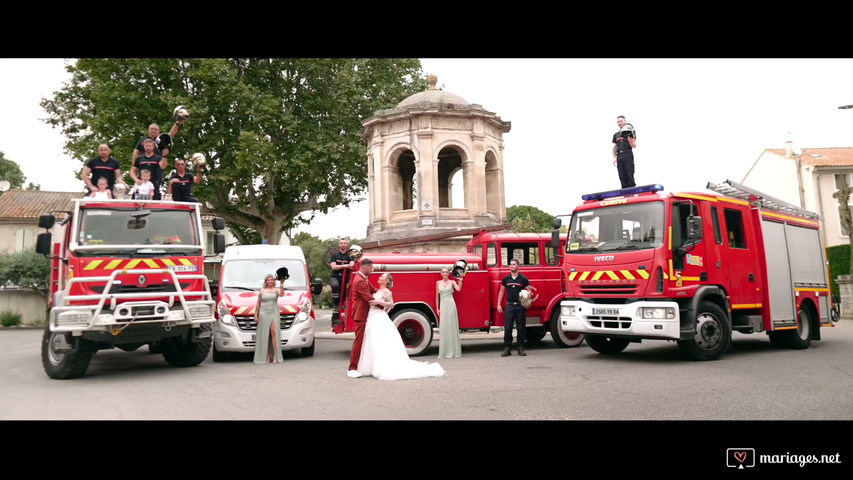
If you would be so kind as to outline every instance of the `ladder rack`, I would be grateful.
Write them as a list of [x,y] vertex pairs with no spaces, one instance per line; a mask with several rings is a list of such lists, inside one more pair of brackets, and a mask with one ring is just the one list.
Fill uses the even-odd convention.
[[820,220],[820,216],[815,213],[801,208],[730,180],[727,180],[721,184],[708,183],[706,188],[726,196],[746,201],[755,206],[802,217],[811,219]]

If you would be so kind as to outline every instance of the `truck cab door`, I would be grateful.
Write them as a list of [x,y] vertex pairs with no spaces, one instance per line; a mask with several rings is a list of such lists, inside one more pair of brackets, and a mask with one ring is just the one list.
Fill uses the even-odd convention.
[[692,202],[673,203],[671,240],[672,256],[672,267],[669,273],[671,284],[676,288],[685,287],[707,282],[706,242],[704,238],[703,222],[697,205]]
[[750,220],[749,210],[735,206],[721,205],[721,224],[724,237],[721,248],[721,255],[718,266],[721,270],[728,273],[729,285],[727,289],[730,299],[732,310],[757,308],[762,294],[761,287],[763,280],[759,266],[759,253],[754,226]]

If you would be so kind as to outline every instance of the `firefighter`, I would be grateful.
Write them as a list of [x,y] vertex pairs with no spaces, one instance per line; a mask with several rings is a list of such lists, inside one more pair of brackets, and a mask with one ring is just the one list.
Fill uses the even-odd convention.
[[330,265],[332,272],[329,282],[332,292],[333,308],[333,312],[331,321],[332,329],[339,323],[340,305],[340,297],[343,290],[343,271],[354,267],[355,263],[349,254],[348,243],[347,239],[341,238],[339,241],[339,249],[332,253]]
[[612,149],[613,157],[613,163],[617,168],[622,189],[635,186],[634,175],[634,164],[633,149],[636,148],[636,133],[632,124],[626,123],[625,117],[621,115],[617,117],[617,124],[620,130],[613,135],[613,145]]
[[518,354],[522,356],[526,356],[525,346],[526,342],[526,333],[525,329],[526,317],[526,309],[521,303],[519,296],[520,292],[527,289],[530,285],[528,278],[519,272],[519,260],[514,258],[509,262],[510,272],[502,279],[497,301],[497,313],[503,313],[501,305],[505,291],[507,295],[504,330],[504,340],[505,348],[501,355],[502,357],[511,356],[510,350],[512,343],[512,334],[513,324],[515,324],[517,340]]

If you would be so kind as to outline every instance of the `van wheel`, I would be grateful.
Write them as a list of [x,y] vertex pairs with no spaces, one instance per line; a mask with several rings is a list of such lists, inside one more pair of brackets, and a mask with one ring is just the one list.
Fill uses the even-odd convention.
[[795,330],[787,330],[782,332],[785,345],[789,348],[794,349],[805,349],[809,347],[811,340],[811,320],[807,308],[801,308],[798,317],[798,328]]
[[228,352],[218,351],[215,346],[215,343],[212,348],[212,359],[214,362],[218,362],[227,360],[229,357]]
[[314,355],[315,349],[315,344],[316,340],[312,338],[312,342],[310,346],[301,348],[301,356],[306,357],[310,357]]
[[603,354],[616,354],[622,352],[627,347],[630,342],[628,340],[598,335],[586,335],[585,340],[590,347],[597,352]]
[[413,309],[403,310],[395,314],[392,320],[399,331],[407,352],[411,356],[417,356],[422,355],[432,342],[433,336],[433,328],[426,316],[422,313]]
[[43,367],[47,375],[53,379],[67,379],[80,377],[86,372],[93,356],[97,350],[92,342],[79,338],[75,350],[66,349],[74,346],[75,341],[69,333],[52,333],[49,326],[44,331],[41,350]]
[[550,333],[555,344],[562,348],[573,347],[579,346],[584,340],[584,335],[577,333],[569,333],[562,330],[559,317],[560,310],[558,305],[553,311],[549,322],[550,326]]
[[731,343],[731,326],[726,315],[720,307],[710,301],[704,301],[700,305],[696,321],[696,330],[694,336],[688,340],[681,340],[677,342],[680,349],[695,360],[716,360],[728,349]]

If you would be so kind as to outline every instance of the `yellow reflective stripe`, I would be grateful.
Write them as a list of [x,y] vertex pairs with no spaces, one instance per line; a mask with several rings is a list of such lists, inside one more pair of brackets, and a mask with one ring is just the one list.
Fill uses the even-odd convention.
[[620,278],[612,271],[607,271],[603,273],[606,273],[611,280],[617,280]]
[[668,262],[669,264],[669,276],[673,278],[675,277],[675,275],[673,269],[673,262],[671,258]]
[[161,260],[165,265],[170,266],[174,266],[176,265],[171,259],[165,258],[167,259],[161,259]]
[[643,270],[637,270],[637,274],[643,278],[644,279],[648,279],[650,275],[647,271]]
[[569,281],[573,281],[578,272],[571,272],[569,276]]
[[157,262],[151,259],[143,259],[144,262],[148,267],[153,268],[159,268],[159,266]]
[[599,272],[595,272],[591,279],[592,281],[596,281],[600,279],[604,272],[602,271],[597,271]]
[[705,196],[696,195],[681,193],[675,193],[677,194],[673,194],[673,196],[683,198],[687,198],[691,199],[702,200],[712,202],[716,202],[718,198]]
[[700,277],[689,277],[683,276],[682,279],[684,281],[700,281]]
[[251,307],[247,313],[253,315],[255,314],[256,307]]
[[288,305],[286,305],[283,307],[287,312],[292,313],[296,313],[297,311],[298,310],[293,307]]
[[748,309],[761,308],[763,304],[757,303],[759,304],[732,304],[731,307],[733,309]]
[[672,226],[669,226],[668,229],[668,250],[672,251]]
[[84,270],[93,270],[97,268],[103,261],[104,260],[94,260],[90,262],[84,268]]
[[127,269],[132,269],[136,267],[141,261],[141,259],[135,259],[130,261],[123,267]]
[[234,315],[240,315],[245,312],[248,308],[248,307],[243,306],[245,307],[240,307],[233,312]]
[[105,269],[110,270],[115,269],[118,265],[122,263],[122,260],[118,259],[113,259],[110,263],[106,265]]
[[587,272],[589,271],[582,273],[579,279],[579,281],[584,281],[588,277],[591,272]]
[[183,258],[179,261],[184,265],[193,265],[193,264],[189,259]]
[[635,278],[631,273],[630,271],[626,270],[620,270],[620,272],[625,278],[630,280],[634,280]]
[[796,291],[800,291],[809,292],[809,291],[814,292],[829,292],[829,288],[795,288]]

